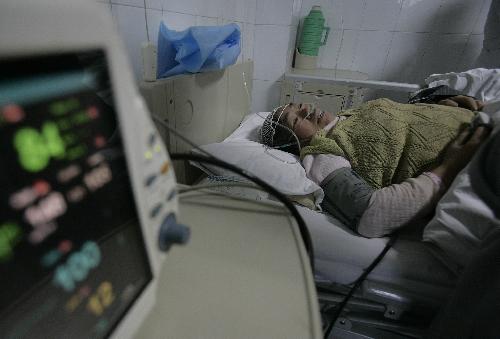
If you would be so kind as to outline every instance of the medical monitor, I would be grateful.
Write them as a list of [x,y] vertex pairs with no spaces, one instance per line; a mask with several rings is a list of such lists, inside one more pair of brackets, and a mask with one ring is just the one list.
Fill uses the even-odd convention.
[[[161,250],[170,247],[165,241],[166,229],[175,224],[177,206],[174,174],[165,149],[133,84],[128,65],[109,23],[104,23],[93,4],[53,2],[49,5],[59,6],[68,17],[66,24],[58,22],[45,4],[19,1],[8,1],[0,6],[0,25],[0,338],[79,338],[130,337],[153,306],[156,280],[163,255]],[[27,28],[32,34],[20,39],[16,29],[21,16],[37,17],[36,28]],[[63,25],[71,23],[78,25],[78,19],[93,27],[83,34]],[[59,35],[49,35],[54,25]],[[36,30],[47,31],[38,38]]]
[[98,337],[107,334],[151,279],[151,272],[135,206],[120,132],[118,128],[105,58],[102,51],[85,52],[4,60],[0,63],[0,148],[0,185],[2,189],[0,232],[0,276],[4,277],[0,283],[0,304],[3,338],[19,338],[28,334],[43,337]]

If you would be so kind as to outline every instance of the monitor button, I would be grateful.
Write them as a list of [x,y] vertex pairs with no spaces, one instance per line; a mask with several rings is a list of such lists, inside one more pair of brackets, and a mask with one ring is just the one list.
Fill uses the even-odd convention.
[[159,213],[162,210],[163,206],[160,202],[159,204],[158,204],[150,210],[150,216],[151,218],[155,218]]
[[190,229],[184,225],[177,223],[175,213],[170,213],[164,220],[160,227],[159,236],[158,242],[160,250],[167,252],[173,244],[186,244],[190,237]]
[[150,186],[154,183],[157,178],[157,176],[158,175],[155,174],[151,175],[145,179],[145,186],[149,187]]

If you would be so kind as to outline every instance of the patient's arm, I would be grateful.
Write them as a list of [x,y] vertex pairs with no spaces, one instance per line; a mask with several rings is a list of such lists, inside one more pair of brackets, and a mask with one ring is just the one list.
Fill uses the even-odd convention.
[[344,158],[329,154],[321,154],[317,155],[307,155],[302,161],[308,177],[323,188],[325,196],[322,206],[324,210],[338,219],[354,231],[368,237],[380,237],[393,232],[409,221],[425,206],[437,199],[439,190],[439,179],[431,180],[429,175],[409,180],[403,183],[378,190],[373,189],[367,182],[351,169],[350,163]]
[[395,231],[408,223],[421,214],[426,214],[430,212],[443,191],[438,178],[430,173],[424,174],[416,178],[409,179],[400,184],[395,184],[381,189],[375,190],[360,177],[350,168],[342,168],[333,172],[322,186],[325,196],[322,206],[324,210],[336,217],[353,230],[366,237],[381,237]]
[[425,173],[415,178],[410,178],[399,184],[395,184],[378,190],[373,189],[350,168],[343,168],[335,170],[321,185],[325,193],[323,208],[360,234],[369,237],[379,237],[389,234],[402,227],[409,224],[415,219],[431,212],[438,200],[455,177],[465,166],[470,160],[482,142],[488,136],[488,129],[479,126],[474,132],[466,131],[462,132],[456,140],[452,142],[445,152],[443,162],[431,172]]
[[357,226],[357,232],[362,235],[368,237],[381,237],[390,234],[404,226],[409,225],[421,218],[429,215],[433,210],[436,203],[442,195],[445,190],[438,177],[429,173],[425,173],[415,178],[410,178],[399,184],[395,184],[375,191],[372,195],[368,204]]

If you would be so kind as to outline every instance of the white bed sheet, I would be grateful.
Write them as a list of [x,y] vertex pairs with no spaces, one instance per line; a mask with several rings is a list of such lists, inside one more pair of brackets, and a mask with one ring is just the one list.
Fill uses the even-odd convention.
[[[325,280],[344,285],[348,285],[355,281],[383,249],[389,238],[377,238],[369,239],[357,235],[332,216],[326,213],[318,212],[302,206],[296,205],[310,232],[314,248],[315,264],[315,276],[321,280]],[[427,244],[419,240],[411,240],[403,238],[398,240],[368,277],[368,281],[394,288],[400,291],[415,294],[425,298],[443,299],[456,284],[456,275],[432,255]],[[220,192],[247,199],[263,201],[269,200],[260,196],[255,196],[255,191],[239,187],[232,187],[222,185],[214,189]],[[198,184],[214,184],[210,180],[204,178]]]
[[[313,242],[315,259],[315,274],[319,277],[341,284],[349,284],[355,281],[383,249],[389,238],[380,238],[368,239],[355,234],[330,215],[310,210],[300,206],[296,206],[309,228]],[[387,285],[400,287],[410,292],[422,293],[430,297],[437,296],[442,296],[455,285],[456,277],[451,271],[432,255],[425,243],[419,240],[399,239],[369,276],[367,280]]]

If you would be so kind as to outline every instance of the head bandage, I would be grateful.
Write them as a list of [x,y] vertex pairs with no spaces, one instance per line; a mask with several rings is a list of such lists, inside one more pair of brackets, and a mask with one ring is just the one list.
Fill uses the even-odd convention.
[[[274,148],[282,148],[293,145],[297,145],[300,153],[301,148],[299,139],[293,130],[288,127],[280,122],[283,114],[285,110],[290,104],[286,104],[278,107],[273,110],[266,118],[260,130],[260,139],[261,143]],[[296,140],[282,145],[276,145],[274,139],[276,132],[277,127],[287,130]]]

